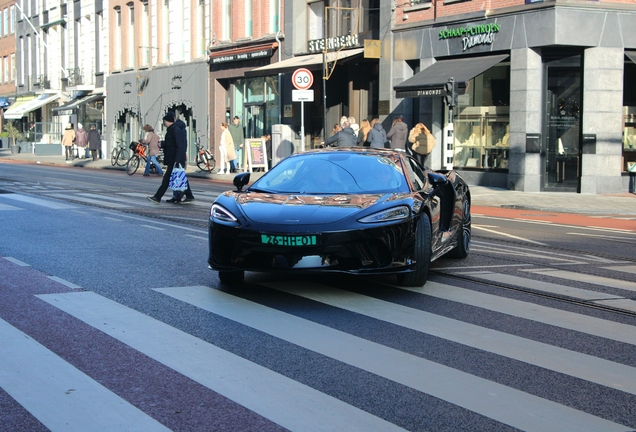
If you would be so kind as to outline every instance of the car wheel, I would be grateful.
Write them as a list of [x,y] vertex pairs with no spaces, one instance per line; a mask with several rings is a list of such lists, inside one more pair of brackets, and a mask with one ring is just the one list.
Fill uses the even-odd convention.
[[244,271],[219,271],[218,274],[220,280],[222,284],[233,286],[231,285],[238,285],[243,283],[244,279]]
[[471,237],[471,222],[470,203],[468,199],[465,199],[463,206],[463,210],[462,229],[458,243],[456,247],[448,253],[448,257],[462,259],[467,257],[469,253],[470,249]]
[[427,214],[422,214],[418,223],[415,238],[415,247],[414,258],[416,262],[415,267],[411,273],[398,274],[398,284],[402,286],[421,286],[425,284],[428,276],[431,256],[431,227],[430,220]]

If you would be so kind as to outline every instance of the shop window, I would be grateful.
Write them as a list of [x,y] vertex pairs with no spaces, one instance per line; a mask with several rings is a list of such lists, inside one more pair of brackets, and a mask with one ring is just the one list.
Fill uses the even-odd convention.
[[624,75],[623,127],[622,167],[622,171],[625,172],[627,171],[636,172],[636,64],[629,61],[625,64]]
[[469,81],[465,93],[458,98],[458,105],[455,109],[454,126],[454,166],[458,168],[491,169],[508,169],[510,128],[509,113],[510,78],[510,68],[509,63],[500,63],[482,74]]

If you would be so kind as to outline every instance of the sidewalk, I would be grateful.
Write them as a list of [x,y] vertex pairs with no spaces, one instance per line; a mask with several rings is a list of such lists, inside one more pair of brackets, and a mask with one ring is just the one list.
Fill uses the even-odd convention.
[[[612,195],[591,195],[562,192],[550,192],[530,193],[480,186],[470,185],[473,206],[534,210],[538,211],[598,215],[619,215],[636,216],[636,194],[627,193]],[[2,148],[0,152],[0,160],[12,160],[35,164],[39,163],[46,164],[72,166],[99,169],[125,170],[125,167],[113,167],[108,158],[96,161],[81,159],[76,159],[71,163],[67,164],[63,156],[39,156],[29,153],[11,154],[9,149]],[[235,174],[223,174],[200,172],[196,166],[188,165],[187,170],[188,177],[205,178],[217,181],[231,183]],[[263,173],[251,173],[251,182],[260,177]],[[137,175],[141,175],[142,171],[138,171]]]

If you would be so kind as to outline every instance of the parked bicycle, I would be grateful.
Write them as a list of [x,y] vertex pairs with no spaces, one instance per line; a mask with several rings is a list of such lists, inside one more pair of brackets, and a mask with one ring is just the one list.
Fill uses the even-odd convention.
[[126,166],[126,171],[128,175],[133,175],[138,169],[140,165],[142,160],[144,161],[144,167],[147,162],[146,151],[146,146],[138,142],[133,141],[130,145],[130,149],[133,150],[133,154],[128,160]]
[[128,149],[125,144],[123,140],[118,140],[118,146],[114,147],[111,153],[111,162],[112,166],[125,166],[130,157],[130,154]]
[[198,137],[196,145],[197,149],[196,160],[197,167],[202,171],[212,172],[215,167],[215,159],[213,155],[206,149],[200,144],[200,137]]

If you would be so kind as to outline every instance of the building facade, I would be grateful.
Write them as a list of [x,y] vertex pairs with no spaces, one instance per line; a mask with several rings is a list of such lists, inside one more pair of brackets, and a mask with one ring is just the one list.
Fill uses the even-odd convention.
[[[592,194],[625,192],[629,187],[629,171],[636,163],[636,146],[634,128],[636,34],[630,26],[636,17],[636,6],[630,2],[541,2],[519,1],[491,2],[489,10],[471,2],[432,2],[400,5],[394,12],[391,49],[383,52],[380,97],[391,103],[391,116],[402,115],[410,126],[420,120],[433,127],[438,143],[428,162],[435,168],[454,167],[472,184],[488,185],[531,192],[550,191],[573,191]],[[459,94],[450,124],[445,85],[452,76]]]
[[[207,101],[208,93],[207,48],[210,33],[210,2],[191,0],[151,1],[129,1],[117,0],[109,2],[108,15],[109,19],[108,38],[111,42],[109,50],[109,72],[106,82],[105,134],[108,144],[107,152],[122,142],[128,144],[143,138],[142,126],[150,124],[161,137],[166,132],[161,120],[167,111],[174,111],[186,124],[189,144],[200,141],[203,146],[208,146],[209,127]],[[190,160],[194,160],[195,146],[191,144],[188,148]]]
[[[17,97],[16,78],[16,42],[15,33],[16,11],[15,1],[0,1],[0,110],[4,110],[14,103]],[[4,128],[4,118],[0,118],[0,133]],[[5,143],[4,147],[8,146]]]

